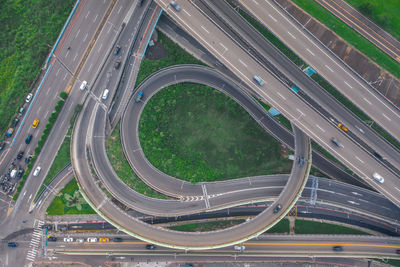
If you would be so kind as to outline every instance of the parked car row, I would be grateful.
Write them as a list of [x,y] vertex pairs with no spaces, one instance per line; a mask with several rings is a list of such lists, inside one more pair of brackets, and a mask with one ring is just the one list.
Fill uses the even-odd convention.
[[[96,238],[98,237],[88,237],[86,240],[87,243],[98,243],[96,242],[103,243],[109,243],[110,239],[106,237]],[[69,243],[74,242],[74,241],[78,243],[84,243],[86,239],[82,238],[78,238],[74,239],[73,237],[65,237],[63,240],[64,242]],[[111,241],[112,242],[121,242],[123,241],[122,238],[113,238]],[[48,241],[56,241],[57,239],[58,238],[52,237],[48,237]]]

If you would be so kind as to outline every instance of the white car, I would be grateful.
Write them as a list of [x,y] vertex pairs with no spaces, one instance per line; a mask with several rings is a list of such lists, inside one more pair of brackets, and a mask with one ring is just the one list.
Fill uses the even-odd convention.
[[88,239],[87,237],[87,242],[88,242],[92,243],[97,242],[97,238],[95,237],[89,237]]
[[29,93],[27,97],[26,98],[26,103],[29,103],[31,100],[33,96],[32,93]]
[[374,174],[373,172],[373,176],[374,180],[375,180],[380,183],[384,183],[384,178],[379,174],[375,172]]
[[77,241],[75,242],[82,243],[84,242],[84,239],[80,238],[75,240]]
[[35,170],[33,174],[33,176],[38,176],[41,170],[41,168],[39,165]]
[[80,87],[80,91],[81,89],[82,91],[86,89],[87,87],[87,81],[83,81]]
[[67,237],[69,238],[64,238],[64,242],[68,243],[73,242],[73,238],[71,237]]
[[238,245],[234,246],[234,249],[238,251],[244,251],[245,250],[245,246],[243,245]]
[[102,99],[105,100],[108,98],[109,90],[107,89],[105,89],[102,96]]

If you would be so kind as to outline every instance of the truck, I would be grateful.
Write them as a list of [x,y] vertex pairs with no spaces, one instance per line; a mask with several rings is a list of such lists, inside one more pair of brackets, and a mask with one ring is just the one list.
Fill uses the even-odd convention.
[[14,127],[13,129],[12,127],[8,129],[6,133],[7,138],[8,137],[11,137],[14,131]]
[[135,102],[140,102],[143,96],[143,92],[139,92],[136,97],[135,100]]

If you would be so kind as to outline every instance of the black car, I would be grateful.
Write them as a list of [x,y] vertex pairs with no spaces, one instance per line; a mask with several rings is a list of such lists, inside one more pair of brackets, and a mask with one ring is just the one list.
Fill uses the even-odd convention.
[[25,162],[27,165],[30,161],[32,157],[33,156],[27,156],[25,160]]
[[343,251],[343,247],[341,246],[335,246],[331,249],[333,249],[333,251],[339,252]]
[[16,127],[17,123],[18,125],[19,119],[20,118],[15,118],[12,124],[13,127]]
[[56,242],[57,240],[57,238],[55,237],[51,237],[51,236],[46,239],[51,242]]
[[140,8],[143,4],[144,0],[139,0],[137,4]]
[[3,150],[6,144],[4,141],[1,141],[0,144],[0,151]]
[[33,136],[32,135],[28,135],[25,141],[26,144],[29,144],[30,143]]
[[151,244],[147,244],[149,245],[146,245],[146,249],[153,250],[156,248],[155,245]]
[[114,64],[114,68],[117,69],[119,69],[121,62],[120,61],[116,61]]
[[17,178],[21,178],[24,172],[24,170],[20,168],[17,174]]
[[114,51],[114,55],[117,55],[119,52],[121,48],[119,45],[117,45]]
[[113,238],[113,240],[111,241],[116,242],[122,242],[122,238]]
[[52,230],[52,225],[42,225],[41,228],[42,229]]
[[283,207],[279,204],[274,208],[273,213],[275,214],[279,212],[282,208]]
[[17,156],[18,161],[19,160],[22,159],[24,152],[25,151],[20,151],[18,155]]
[[379,153],[375,152],[372,154],[377,158],[381,160],[383,159],[383,158]]
[[396,251],[397,252],[395,253],[400,255],[400,249],[397,249]]

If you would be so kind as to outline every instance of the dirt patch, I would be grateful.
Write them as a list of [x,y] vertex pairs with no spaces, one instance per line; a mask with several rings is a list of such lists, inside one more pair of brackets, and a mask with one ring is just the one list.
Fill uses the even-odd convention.
[[167,57],[167,52],[165,48],[159,43],[155,41],[153,46],[149,46],[145,55],[145,59],[154,60],[159,60]]
[[311,17],[310,15],[288,0],[277,0],[278,3],[284,8],[298,21],[303,25],[316,37],[330,49],[334,53],[373,86],[395,104],[400,107],[400,81],[392,75],[381,68],[358,50],[350,46],[342,39],[337,35],[318,21]]

